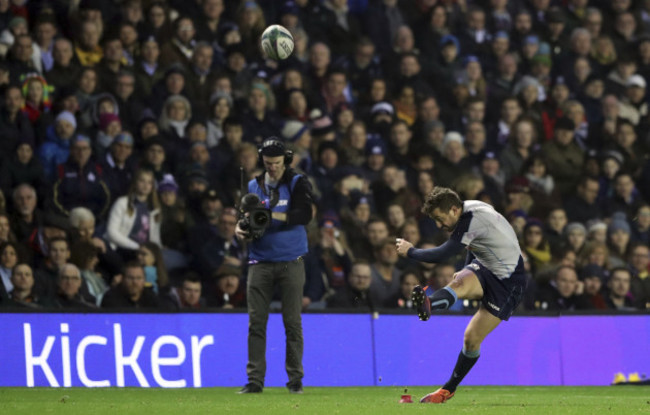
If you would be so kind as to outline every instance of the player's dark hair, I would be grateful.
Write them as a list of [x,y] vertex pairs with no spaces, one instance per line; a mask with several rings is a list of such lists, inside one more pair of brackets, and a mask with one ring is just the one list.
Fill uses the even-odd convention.
[[462,201],[458,194],[449,188],[436,186],[425,198],[424,204],[421,210],[422,212],[430,217],[434,216],[433,211],[437,208],[444,212],[448,212],[453,206],[462,208]]

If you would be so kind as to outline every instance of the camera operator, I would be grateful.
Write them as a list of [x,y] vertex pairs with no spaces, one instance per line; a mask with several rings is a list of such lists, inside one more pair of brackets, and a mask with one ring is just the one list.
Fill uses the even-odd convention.
[[[249,261],[247,290],[249,319],[247,376],[249,381],[238,393],[259,393],[263,390],[266,367],[266,329],[271,301],[276,285],[280,288],[283,320],[286,334],[286,367],[289,380],[287,386],[291,393],[302,393],[302,379],[304,375],[302,363],[303,351],[303,339],[301,317],[303,286],[305,282],[305,270],[302,256],[308,252],[307,236],[305,226],[312,220],[312,205],[311,186],[306,177],[295,172],[290,166],[293,154],[276,137],[270,137],[262,143],[258,153],[265,171],[248,183],[248,193],[257,195],[261,203],[270,210],[272,219],[260,237],[252,238],[250,232],[242,229],[243,220],[238,221],[236,233],[239,238],[249,240]],[[252,231],[253,226],[245,227]],[[248,222],[253,222],[249,215]]]

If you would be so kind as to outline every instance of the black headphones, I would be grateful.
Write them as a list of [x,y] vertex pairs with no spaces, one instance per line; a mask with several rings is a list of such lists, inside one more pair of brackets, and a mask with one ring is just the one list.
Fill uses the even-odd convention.
[[[265,140],[264,140],[261,146],[258,150],[259,160],[260,163],[263,164],[263,156],[265,152],[269,152],[278,153],[277,155],[284,155],[284,166],[289,167],[293,161],[294,153],[290,150],[286,150],[284,143],[275,137],[271,137]],[[272,155],[266,154],[268,156],[272,157]]]

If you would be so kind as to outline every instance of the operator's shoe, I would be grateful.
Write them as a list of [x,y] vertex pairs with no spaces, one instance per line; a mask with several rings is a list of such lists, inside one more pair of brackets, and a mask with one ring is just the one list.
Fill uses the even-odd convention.
[[302,394],[304,393],[302,385],[302,383],[294,383],[296,384],[291,384],[287,385],[287,387],[290,393],[293,394]]
[[238,395],[239,394],[262,393],[263,390],[262,387],[256,384],[252,383],[247,383],[242,389],[238,391]]
[[427,286],[423,287],[415,286],[413,290],[411,295],[411,299],[416,309],[418,316],[421,321],[427,321],[431,314],[431,305],[430,300],[426,294]]
[[633,372],[635,373],[630,373],[628,376],[628,382],[633,383],[637,383],[641,382],[641,378],[638,372]]
[[445,389],[440,388],[434,392],[427,395],[420,399],[420,403],[444,403],[455,395],[455,392],[450,392]]
[[627,383],[627,379],[623,373],[620,372],[615,374],[615,377],[612,383],[612,384],[616,384]]

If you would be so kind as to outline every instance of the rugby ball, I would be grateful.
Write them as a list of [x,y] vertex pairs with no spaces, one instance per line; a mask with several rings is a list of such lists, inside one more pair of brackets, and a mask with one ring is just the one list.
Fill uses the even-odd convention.
[[290,32],[284,27],[280,25],[271,25],[265,29],[261,37],[261,47],[266,57],[275,60],[284,60],[290,56],[294,48],[294,41]]

